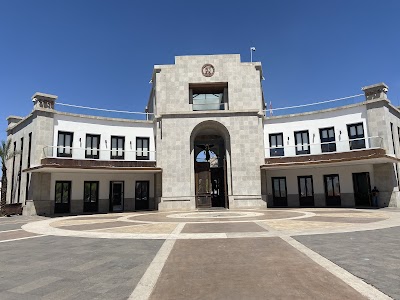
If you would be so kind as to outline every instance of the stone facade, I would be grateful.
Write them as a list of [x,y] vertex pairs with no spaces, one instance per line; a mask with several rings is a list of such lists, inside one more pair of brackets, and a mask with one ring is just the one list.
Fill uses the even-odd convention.
[[[260,63],[241,62],[239,55],[204,55],[199,56],[178,56],[173,65],[156,65],[153,72],[150,96],[146,109],[148,120],[129,120],[80,115],[57,112],[54,108],[57,96],[37,92],[32,98],[34,104],[33,111],[25,118],[10,116],[8,120],[7,136],[15,143],[17,152],[21,149],[21,137],[24,143],[23,155],[7,161],[9,184],[7,195],[8,202],[20,201],[24,208],[23,213],[27,215],[39,214],[52,215],[55,210],[55,186],[57,181],[70,181],[73,185],[68,213],[79,214],[84,212],[84,181],[99,182],[98,212],[109,212],[112,205],[111,182],[124,182],[123,211],[136,210],[135,198],[136,194],[135,186],[138,181],[149,181],[149,209],[170,210],[193,210],[198,208],[197,197],[196,157],[202,152],[199,142],[209,139],[218,142],[218,166],[224,169],[225,208],[270,207],[274,206],[272,181],[275,177],[285,178],[287,207],[300,207],[299,178],[306,177],[312,178],[312,190],[314,206],[327,207],[326,177],[336,175],[340,181],[340,207],[354,207],[356,203],[354,173],[366,174],[371,187],[376,186],[380,190],[379,205],[400,207],[399,177],[400,145],[400,111],[392,105],[387,97],[388,87],[383,83],[364,87],[365,102],[342,107],[293,115],[266,117],[262,85],[263,75]],[[73,131],[75,139],[71,147],[77,148],[80,154],[73,157],[54,157],[59,132]],[[346,138],[350,124],[361,124],[366,144],[364,149],[349,149],[350,142]],[[194,94],[212,94],[216,89],[221,101],[217,109],[199,109],[194,102]],[[85,142],[87,134],[101,135],[99,150],[103,151],[94,162],[85,156]],[[329,154],[321,150],[320,129],[328,126],[334,129],[336,151]],[[125,159],[112,161],[110,157],[112,135],[124,136],[126,155]],[[295,131],[306,130],[310,137],[308,142],[312,152],[297,156]],[[153,158],[146,161],[136,159],[137,137],[148,138]],[[285,147],[285,156],[271,157],[269,136],[281,132],[283,139],[281,147]],[[32,146],[29,166],[27,161],[29,133],[32,137]],[[50,147],[53,157],[43,152],[46,147]]]
[[[261,186],[261,173],[259,167],[263,162],[264,157],[263,132],[263,104],[261,82],[262,75],[260,63],[241,63],[239,55],[213,55],[209,56],[188,56],[176,57],[175,65],[156,66],[154,89],[156,102],[155,107],[157,126],[156,125],[157,147],[157,166],[163,169],[162,182],[162,197],[159,204],[159,210],[176,209],[195,209],[195,187],[194,170],[195,152],[193,141],[196,136],[213,130],[224,138],[226,148],[229,207],[265,207],[265,203],[262,199]],[[217,84],[224,83],[228,86],[228,97],[225,110],[215,111],[193,111],[190,101],[190,84]],[[202,75],[202,67],[206,64],[211,64],[215,69],[214,75],[210,77]]]

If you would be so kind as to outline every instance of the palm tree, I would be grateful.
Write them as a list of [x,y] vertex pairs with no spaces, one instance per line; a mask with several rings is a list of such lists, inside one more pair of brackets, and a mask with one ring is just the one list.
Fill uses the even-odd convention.
[[5,215],[6,198],[7,192],[7,173],[6,162],[11,158],[17,154],[13,152],[11,152],[11,142],[10,138],[7,142],[3,140],[0,145],[0,157],[2,166],[1,191],[0,211],[0,215]]

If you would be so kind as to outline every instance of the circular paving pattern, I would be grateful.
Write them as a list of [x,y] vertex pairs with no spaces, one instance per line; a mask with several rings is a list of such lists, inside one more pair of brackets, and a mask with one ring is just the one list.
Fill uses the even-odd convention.
[[207,219],[209,218],[213,219],[234,218],[252,217],[256,217],[264,215],[263,213],[251,212],[240,212],[218,211],[219,212],[212,211],[209,211],[205,212],[200,212],[180,213],[176,214],[166,215],[167,218],[180,219],[184,218],[195,219],[199,218],[203,219]]
[[21,228],[26,231],[38,234],[49,235],[94,238],[129,239],[210,239],[256,237],[289,236],[371,230],[400,226],[399,214],[389,210],[324,209],[260,209],[181,212],[140,212],[87,215],[53,218],[26,224]]

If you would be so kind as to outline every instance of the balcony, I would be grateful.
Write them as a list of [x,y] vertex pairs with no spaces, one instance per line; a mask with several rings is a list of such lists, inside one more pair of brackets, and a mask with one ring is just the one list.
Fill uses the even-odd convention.
[[66,146],[47,146],[43,148],[43,158],[55,158],[84,160],[89,159],[93,160],[106,161],[145,161],[156,162],[156,151],[141,150],[128,150],[114,149],[78,148],[74,148]]
[[359,163],[367,159],[374,163],[396,162],[397,158],[392,155],[387,155],[383,145],[383,139],[380,137],[367,137],[358,139],[336,141],[332,141],[324,143],[310,144],[300,144],[293,146],[287,146],[268,148],[265,149],[265,165],[261,166],[264,169],[288,167],[293,166],[313,166],[317,164],[332,163],[356,162]]
[[48,172],[64,170],[65,171],[73,171],[77,169],[115,171],[131,171],[136,172],[140,171],[161,172],[161,169],[156,167],[156,155],[155,151],[126,150],[112,149],[114,150],[93,149],[77,148],[57,146],[47,146],[43,148],[43,157],[41,160],[41,165],[33,167],[24,171],[32,172],[39,171],[44,171]]

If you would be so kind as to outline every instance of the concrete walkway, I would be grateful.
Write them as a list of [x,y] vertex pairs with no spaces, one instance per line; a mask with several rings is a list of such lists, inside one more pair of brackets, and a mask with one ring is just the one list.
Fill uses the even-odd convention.
[[[104,299],[104,294],[116,296],[107,299],[322,299],[381,299],[400,298],[400,267],[400,252],[394,249],[400,249],[400,210],[393,210],[320,209],[225,210],[192,212],[155,212],[91,215],[45,219],[20,219],[16,217],[0,220],[0,250],[11,254],[0,257],[0,264],[10,269],[16,265],[15,281],[9,281],[6,270],[0,270],[0,288],[9,299],[49,299],[62,290],[63,299]],[[31,263],[57,270],[49,277],[44,271],[38,278],[27,264]],[[77,294],[70,277],[72,273],[79,279],[83,273],[92,280],[85,280],[86,288],[80,283]],[[58,269],[54,258],[58,255],[74,264],[64,264]],[[60,249],[46,249],[49,239],[56,241]],[[359,259],[369,253],[374,262],[368,265],[368,260]],[[383,248],[388,259],[378,260]],[[117,267],[116,261],[121,262],[124,268]],[[382,241],[386,246],[379,246]]]

